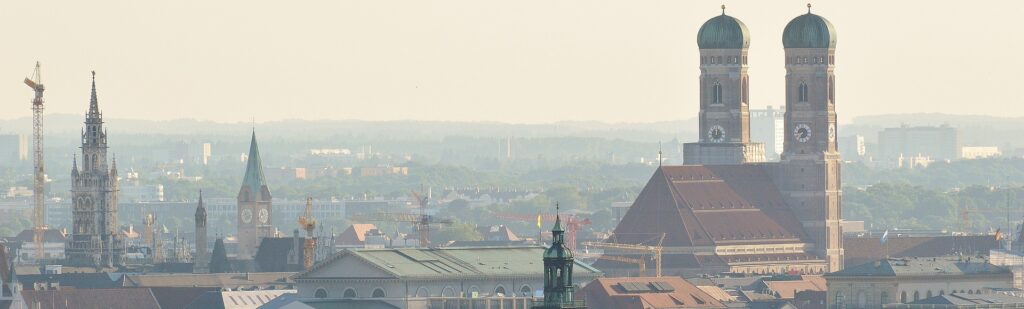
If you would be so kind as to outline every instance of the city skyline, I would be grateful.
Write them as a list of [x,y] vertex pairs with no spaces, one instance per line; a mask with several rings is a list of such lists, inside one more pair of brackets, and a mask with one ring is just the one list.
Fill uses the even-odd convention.
[[[41,4],[15,3],[0,16],[5,29],[20,29],[33,24],[32,31],[9,31],[10,56],[0,60],[0,72],[12,82],[0,84],[0,98],[8,109],[2,119],[28,117],[30,94],[17,82],[30,73],[32,61],[42,61],[47,93],[47,113],[79,113],[90,70],[96,70],[105,90],[99,94],[110,109],[108,117],[162,120],[191,118],[224,122],[274,121],[288,119],[494,121],[512,123],[547,123],[565,120],[614,122],[650,122],[693,118],[697,113],[697,51],[693,29],[720,12],[720,2],[570,3],[551,5],[535,2],[503,4],[454,1],[433,4],[315,3],[298,8],[266,3],[226,3],[181,2],[162,4]],[[845,35],[837,47],[838,78],[837,101],[843,103],[841,123],[862,115],[919,111],[992,115],[1024,117],[1024,111],[1001,109],[1004,104],[1021,101],[1021,93],[1011,91],[1017,78],[1011,70],[989,70],[986,52],[1024,46],[1014,31],[1013,16],[1024,4],[1009,2],[986,6],[963,4],[938,6],[919,1],[897,3],[816,1],[812,10],[830,17]],[[781,106],[784,71],[781,51],[781,31],[788,19],[806,12],[805,2],[766,3],[735,1],[726,3],[728,14],[744,20],[751,32],[751,107]],[[1023,59],[990,54],[1005,67],[1021,67]],[[877,20],[900,20],[914,13],[914,23],[881,23]],[[896,69],[906,74],[878,74]]]

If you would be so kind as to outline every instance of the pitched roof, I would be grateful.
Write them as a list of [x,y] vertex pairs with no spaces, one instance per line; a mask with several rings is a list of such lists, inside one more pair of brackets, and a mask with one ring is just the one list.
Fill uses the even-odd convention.
[[119,287],[117,282],[121,275],[116,273],[64,273],[60,274],[19,274],[18,278],[24,290],[33,289],[35,283],[58,283],[63,287],[73,287],[77,289],[110,289]]
[[151,291],[162,309],[177,308],[183,308],[190,303],[205,293],[212,291],[218,291],[220,288],[206,287],[149,287]]
[[1008,269],[993,265],[981,259],[963,259],[958,257],[946,256],[947,257],[890,258],[845,268],[837,272],[825,274],[826,277],[858,276],[952,276],[998,274],[1011,274]]
[[361,246],[365,244],[365,235],[368,231],[378,228],[373,224],[367,224],[353,223],[337,237],[335,241],[335,245],[344,246]]
[[[294,237],[281,237],[279,238],[262,238],[254,259],[260,271],[267,272],[298,271],[302,270],[302,263],[304,256],[304,250],[299,249],[297,263],[289,263],[288,258],[294,249]],[[300,246],[304,239],[300,238]]]
[[[43,236],[44,242],[57,242],[62,243],[66,241],[66,237],[62,231],[58,229],[45,229]],[[15,236],[13,240],[24,243],[30,243],[34,241],[35,229],[25,229]]]
[[762,166],[746,164],[706,166],[694,165],[659,167],[614,231],[618,242],[625,243],[643,243],[665,233],[664,246],[698,246],[785,243],[801,243],[806,237],[799,222],[784,202],[780,193]]
[[478,227],[477,230],[483,237],[484,240],[493,241],[518,241],[519,237],[513,233],[511,229],[504,225],[495,225],[489,226]]
[[796,299],[796,293],[800,291],[827,291],[826,283],[823,277],[812,275],[803,275],[800,280],[766,280],[764,283],[768,289],[774,292],[779,299]]
[[[313,266],[311,270],[301,273],[293,278],[297,280],[317,277],[317,273],[326,266],[344,258],[356,259],[387,274],[387,278],[439,278],[490,276],[509,276],[520,277],[543,276],[543,265],[542,256],[546,248],[531,246],[529,247],[454,247],[430,248],[346,249]],[[600,271],[588,265],[575,261],[574,276],[585,278],[598,276]]]
[[296,290],[258,290],[254,291],[217,291],[207,292],[200,296],[184,308],[190,309],[215,309],[246,308],[257,308],[286,293],[296,293]]
[[625,309],[638,308],[723,308],[727,307],[714,297],[679,277],[620,277],[616,278],[599,278],[587,284],[581,291],[588,305],[593,309],[614,308],[621,308]]
[[1024,304],[1024,298],[999,293],[981,294],[950,293],[952,294],[941,295],[923,299],[909,303],[916,305],[952,305],[959,306],[982,305],[1019,304]]
[[69,304],[73,304],[75,308],[98,308],[121,309],[157,309],[161,308],[150,290],[145,288],[120,288],[118,289],[70,289],[48,290],[25,290],[21,292],[26,304],[37,304],[39,309],[47,309],[68,308]]
[[993,237],[988,235],[966,236],[956,236],[900,237],[890,234],[885,247],[881,244],[880,237],[850,237],[844,238],[845,260],[845,265],[857,265],[872,262],[883,258],[887,255],[895,258],[921,256],[928,257],[952,255],[959,253],[970,255],[983,252],[987,254],[989,250],[998,248],[998,241]]
[[146,274],[126,275],[123,284],[127,287],[208,287],[245,288],[255,286],[274,286],[285,287],[291,285],[292,281],[288,278],[296,273],[288,272],[265,272],[263,273],[227,273],[205,274]]

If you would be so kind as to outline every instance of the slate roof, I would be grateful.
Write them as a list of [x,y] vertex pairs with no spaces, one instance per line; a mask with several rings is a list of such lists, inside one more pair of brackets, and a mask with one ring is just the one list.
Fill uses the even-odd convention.
[[205,287],[152,287],[147,289],[151,290],[158,303],[162,309],[179,309],[183,308],[205,293],[212,291],[219,291],[219,288]]
[[934,296],[909,303],[915,305],[951,305],[960,306],[983,305],[1016,304],[1024,304],[1024,298],[999,293],[983,294],[974,294],[952,293],[950,294]]
[[992,249],[998,249],[999,245],[995,238],[989,235],[967,236],[956,236],[902,237],[894,236],[895,233],[891,233],[884,247],[880,242],[880,237],[846,237],[843,244],[845,251],[845,265],[857,265],[883,259],[888,251],[888,256],[896,258],[922,256],[929,257],[953,255],[960,253],[967,255],[973,255],[977,253],[987,253]]
[[265,287],[271,286],[282,287],[290,286],[293,282],[288,278],[296,273],[290,272],[266,272],[262,273],[228,273],[206,274],[146,274],[126,275],[122,284],[126,287],[223,287],[235,289],[240,288],[249,288],[254,286]]
[[[531,246],[529,247],[467,247],[364,249],[348,249],[340,252],[329,258],[314,265],[311,270],[298,274],[294,279],[315,278],[317,270],[342,258],[356,258],[388,274],[388,278],[404,279],[417,278],[446,278],[490,276],[530,277],[543,276],[543,263],[542,258],[545,248]],[[600,271],[588,265],[576,261],[574,276],[583,278],[600,276]]]
[[378,300],[348,299],[338,299],[334,300],[308,300],[303,303],[317,309],[399,309],[399,307],[390,304],[384,301]]
[[254,259],[257,264],[259,271],[268,272],[303,271],[301,261],[303,261],[304,253],[301,246],[304,239],[300,237],[300,247],[298,259],[294,263],[288,264],[288,257],[294,249],[294,237],[282,237],[278,238],[262,238],[257,252]]
[[69,308],[69,304],[75,308],[97,308],[120,309],[162,309],[149,289],[141,288],[120,288],[118,289],[81,289],[37,290],[25,290],[21,292],[26,304],[36,304],[38,309],[57,309]]
[[599,278],[589,283],[580,291],[589,307],[593,309],[618,309],[675,308],[723,308],[727,307],[714,297],[679,277],[620,277],[616,278]]
[[965,258],[947,256],[943,257],[891,258],[845,268],[837,272],[827,273],[824,277],[869,276],[956,276],[972,275],[1011,274],[1008,269],[993,265],[981,259],[976,258],[972,260]]
[[802,243],[806,237],[799,222],[784,202],[782,196],[763,167],[759,165],[721,165],[711,166],[686,165],[659,167],[614,231],[619,243],[644,243],[665,233],[663,246],[676,247],[757,244]]

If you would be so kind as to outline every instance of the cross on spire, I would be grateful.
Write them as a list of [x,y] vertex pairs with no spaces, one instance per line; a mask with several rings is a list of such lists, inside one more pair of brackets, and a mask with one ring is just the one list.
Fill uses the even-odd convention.
[[725,11],[726,7],[724,4],[721,5],[722,15],[725,15]]
[[808,13],[809,14],[811,13],[811,9],[812,5],[811,3],[807,3]]

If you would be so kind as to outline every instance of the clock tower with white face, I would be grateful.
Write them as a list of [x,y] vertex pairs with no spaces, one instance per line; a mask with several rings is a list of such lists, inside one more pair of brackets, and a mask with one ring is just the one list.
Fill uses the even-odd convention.
[[252,259],[255,255],[262,238],[272,237],[274,229],[272,223],[272,198],[263,173],[262,164],[255,134],[253,132],[244,178],[237,199],[237,235],[239,242],[238,259]]
[[840,162],[836,140],[835,79],[834,75],[835,61],[836,32],[832,24],[825,19],[809,12],[792,20],[784,29],[783,42],[785,48],[786,86],[785,139],[780,165],[774,178],[788,204],[802,224],[810,239],[815,245],[815,252],[828,260],[829,271],[837,271],[843,267],[842,233],[840,225],[841,203]]
[[762,143],[752,143],[750,137],[749,104],[749,83],[747,57],[750,40],[749,32],[744,24],[736,18],[726,15],[723,8],[722,14],[707,21],[700,29],[698,35],[698,45],[700,52],[699,128],[700,132],[698,142],[684,144],[684,164],[737,164],[764,161],[764,148]]

